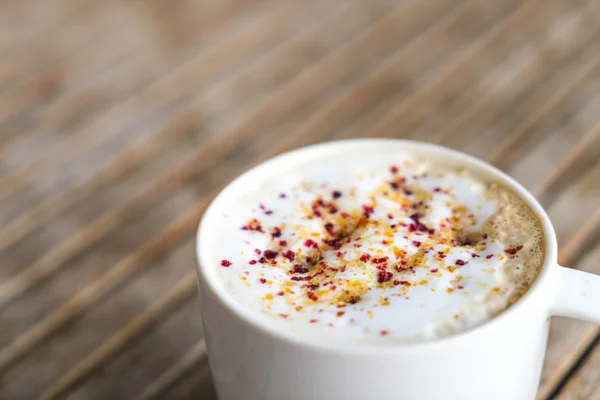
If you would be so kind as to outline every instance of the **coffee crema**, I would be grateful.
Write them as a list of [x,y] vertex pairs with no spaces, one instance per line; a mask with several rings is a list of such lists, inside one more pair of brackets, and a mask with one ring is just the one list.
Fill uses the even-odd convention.
[[220,280],[228,294],[242,307],[292,334],[352,340],[358,342],[410,342],[432,339],[458,333],[479,325],[505,310],[522,296],[535,279],[543,263],[543,234],[540,220],[516,194],[500,185],[480,180],[471,171],[447,169],[429,160],[402,153],[367,154],[357,158],[338,155],[304,164],[276,174],[268,181],[258,181],[252,193],[243,193],[218,221],[220,227],[214,240]]

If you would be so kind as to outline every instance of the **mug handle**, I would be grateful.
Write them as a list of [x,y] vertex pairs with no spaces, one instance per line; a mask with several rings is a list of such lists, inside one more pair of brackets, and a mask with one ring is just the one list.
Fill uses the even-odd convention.
[[550,310],[551,315],[570,317],[593,322],[600,324],[600,276],[582,271],[558,266],[559,276],[559,284],[558,293]]

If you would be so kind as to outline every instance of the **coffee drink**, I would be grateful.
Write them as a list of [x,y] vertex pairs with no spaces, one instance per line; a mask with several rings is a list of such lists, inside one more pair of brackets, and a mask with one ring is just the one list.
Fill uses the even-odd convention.
[[434,160],[383,149],[379,151],[356,152],[333,155],[277,171],[267,179],[254,182],[251,190],[230,201],[227,212],[220,217],[214,243],[215,267],[224,290],[241,307],[288,334],[359,343],[403,343],[430,340],[462,332],[486,322],[508,308],[524,294],[536,278],[544,261],[543,234],[540,220],[519,197],[499,184],[485,180],[474,171],[441,165]]

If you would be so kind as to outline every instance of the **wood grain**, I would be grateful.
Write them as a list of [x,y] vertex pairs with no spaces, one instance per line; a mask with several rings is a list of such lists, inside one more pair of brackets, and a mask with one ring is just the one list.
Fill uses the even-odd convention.
[[[253,164],[293,148],[326,140],[356,137],[403,137],[426,140],[457,148],[492,162],[527,186],[548,210],[561,243],[560,263],[598,273],[600,230],[600,56],[600,4],[593,0],[502,0],[494,2],[436,0],[435,5],[419,1],[284,2],[271,0],[175,0],[101,2],[67,0],[0,2],[0,255],[0,399],[215,398],[207,368],[194,280],[193,234],[205,207],[223,185]],[[596,383],[599,375],[598,327],[579,321],[554,319],[538,398],[600,399]]]

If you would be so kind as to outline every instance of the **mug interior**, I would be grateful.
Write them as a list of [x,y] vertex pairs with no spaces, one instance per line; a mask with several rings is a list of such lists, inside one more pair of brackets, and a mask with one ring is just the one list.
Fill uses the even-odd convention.
[[[521,185],[505,173],[485,162],[467,154],[441,146],[416,141],[393,139],[354,139],[319,144],[288,152],[266,161],[244,173],[223,189],[206,210],[199,227],[196,245],[198,261],[198,279],[206,293],[218,301],[239,318],[258,329],[280,340],[295,342],[301,345],[323,348],[334,351],[369,352],[384,350],[388,353],[393,349],[400,351],[426,347],[432,348],[454,341],[464,340],[482,330],[491,328],[519,312],[526,302],[544,286],[551,269],[556,266],[557,252],[556,237],[548,216],[534,197]],[[213,230],[216,225],[217,216],[221,215],[259,184],[277,176],[301,164],[337,154],[355,152],[360,155],[379,151],[392,152],[405,152],[418,157],[422,155],[433,161],[437,167],[458,168],[468,168],[472,176],[485,181],[497,182],[511,190],[521,198],[540,219],[544,235],[545,256],[543,265],[537,278],[525,294],[506,310],[482,324],[471,329],[449,336],[427,341],[406,344],[364,345],[349,347],[345,344],[323,343],[289,334],[273,325],[269,325],[238,303],[223,287],[217,275],[218,263],[212,252],[214,235]]]

